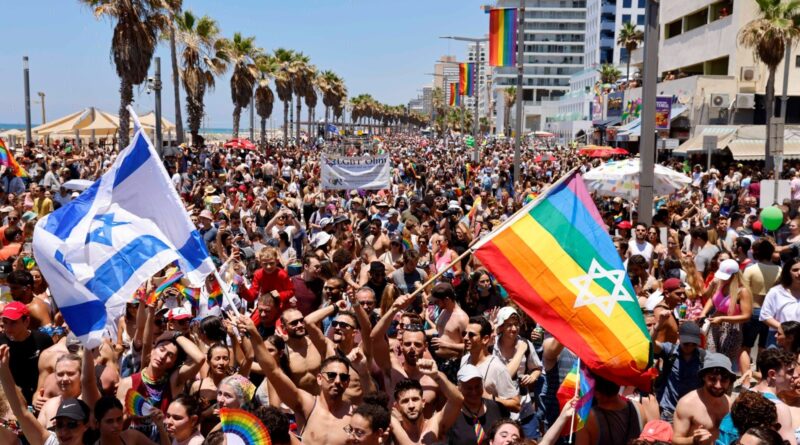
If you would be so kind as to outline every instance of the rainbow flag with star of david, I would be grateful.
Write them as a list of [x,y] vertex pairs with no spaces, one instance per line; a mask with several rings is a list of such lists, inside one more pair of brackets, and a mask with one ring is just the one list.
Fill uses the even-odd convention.
[[552,186],[547,192],[525,206],[497,231],[488,235],[472,247],[477,258],[496,278],[514,301],[567,348],[579,356],[583,363],[596,374],[619,384],[635,385],[646,390],[651,387],[653,371],[648,371],[651,361],[651,342],[635,293],[601,217],[580,175],[572,172]]

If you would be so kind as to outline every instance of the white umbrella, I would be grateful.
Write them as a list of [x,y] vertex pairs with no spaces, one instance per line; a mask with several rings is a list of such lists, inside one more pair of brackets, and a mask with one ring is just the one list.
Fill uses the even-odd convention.
[[[588,188],[604,196],[618,196],[631,201],[638,198],[640,179],[640,159],[634,158],[625,160],[608,162],[586,173],[583,178]],[[691,183],[691,179],[683,174],[669,168],[656,164],[654,174],[654,195],[669,195]]]
[[68,190],[83,191],[90,187],[95,181],[80,179],[74,179],[66,182],[61,186]]

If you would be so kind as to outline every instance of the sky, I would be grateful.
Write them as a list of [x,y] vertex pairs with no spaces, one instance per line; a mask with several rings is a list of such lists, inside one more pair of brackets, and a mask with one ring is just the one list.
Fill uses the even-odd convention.
[[[318,69],[334,71],[343,77],[351,96],[368,93],[381,102],[393,105],[404,104],[419,94],[422,86],[432,83],[433,64],[441,55],[452,54],[460,60],[466,57],[468,43],[439,39],[446,34],[482,38],[488,31],[488,17],[480,8],[488,1],[470,0],[288,0],[184,0],[184,7],[199,15],[206,14],[216,19],[224,36],[232,36],[234,32],[255,36],[258,46],[268,51],[281,47],[303,51]],[[42,121],[37,92],[45,92],[46,115],[48,120],[91,106],[117,114],[119,109],[119,82],[110,54],[113,23],[107,19],[95,19],[91,10],[75,0],[47,0],[23,1],[1,0],[4,5],[3,36],[0,46],[0,123],[25,123],[25,110],[22,57],[26,55],[30,58],[31,118],[34,125]],[[217,79],[217,88],[206,96],[206,127],[231,127],[233,106],[230,101],[229,72]],[[168,43],[159,45],[156,55],[161,57],[162,77],[165,83],[162,93],[162,113],[167,119],[174,120],[174,100]],[[154,97],[137,86],[134,106],[141,114],[154,109]],[[272,118],[275,126],[282,118],[282,107],[276,104]],[[244,114],[241,127],[250,127]],[[185,101],[181,102],[185,121]]]

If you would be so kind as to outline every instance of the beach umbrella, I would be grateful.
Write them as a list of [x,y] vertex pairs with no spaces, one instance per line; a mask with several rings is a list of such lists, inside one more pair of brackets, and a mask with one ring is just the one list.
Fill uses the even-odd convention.
[[535,135],[534,136],[542,138],[550,138],[554,137],[554,134],[549,132],[543,131],[537,131],[533,133]]
[[[640,159],[634,158],[617,161],[610,161],[586,173],[583,178],[588,188],[602,196],[617,196],[631,200],[638,199],[640,179]],[[683,174],[664,166],[656,164],[654,174],[654,195],[669,195],[691,183],[691,179]]]
[[252,142],[247,139],[243,138],[235,138],[228,141],[223,145],[225,148],[247,150],[256,150],[256,145]]
[[618,148],[613,148],[611,151],[613,155],[629,155],[629,152],[625,149],[617,147]]

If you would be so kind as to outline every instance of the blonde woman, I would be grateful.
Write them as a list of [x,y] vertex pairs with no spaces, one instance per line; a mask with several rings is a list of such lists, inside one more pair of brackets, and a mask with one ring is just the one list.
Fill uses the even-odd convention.
[[700,317],[706,317],[710,327],[707,338],[707,350],[724,354],[730,358],[732,363],[738,362],[740,370],[743,374],[743,383],[749,386],[750,362],[748,351],[742,349],[742,325],[750,319],[752,312],[752,296],[747,288],[743,284],[738,262],[732,259],[726,259],[720,263],[710,287],[712,288],[711,297],[706,303]]

